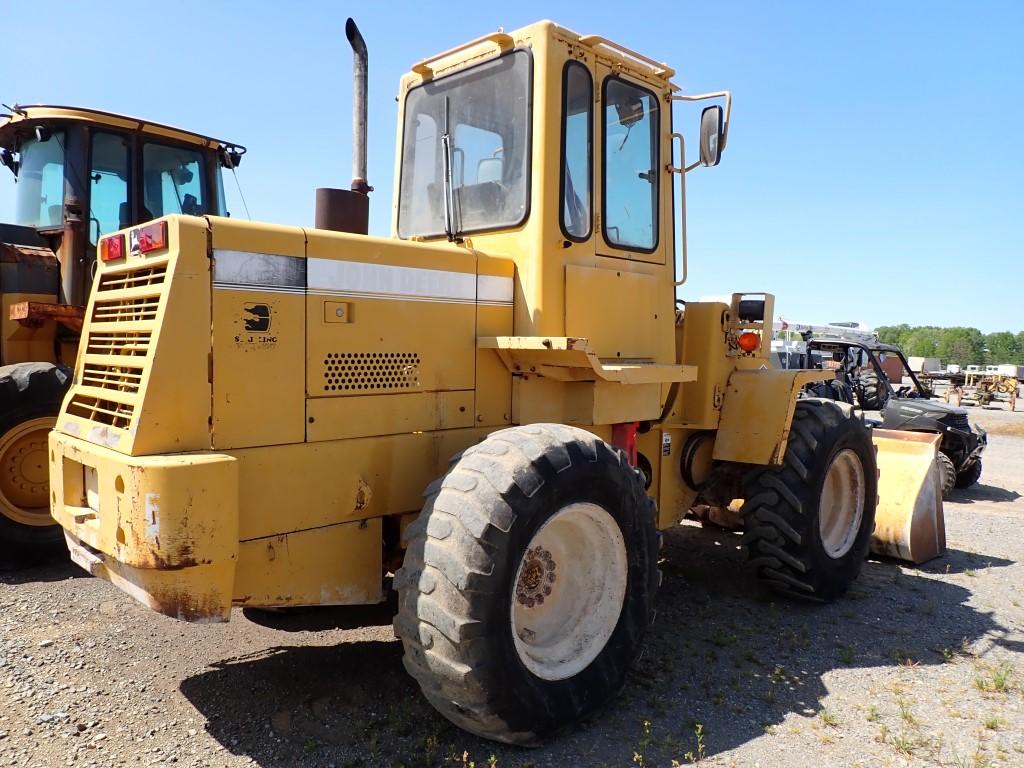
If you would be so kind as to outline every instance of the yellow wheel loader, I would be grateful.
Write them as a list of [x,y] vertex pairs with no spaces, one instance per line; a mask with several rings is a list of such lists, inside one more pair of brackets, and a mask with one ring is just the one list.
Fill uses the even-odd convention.
[[[64,542],[62,531],[50,515],[46,441],[71,378],[88,293],[96,267],[98,242],[103,235],[169,213],[226,214],[218,165],[235,166],[244,151],[242,147],[155,123],[91,109],[43,105],[15,106],[0,117],[0,162],[13,173],[15,182],[15,223],[0,225],[0,563],[14,562]],[[113,354],[129,354],[125,336],[111,336],[101,343]]]
[[[73,383],[50,439],[51,506],[77,562],[162,614],[188,621],[228,621],[232,609],[379,603],[395,588],[405,665],[432,704],[456,724],[484,738],[534,745],[594,712],[621,687],[654,614],[659,532],[674,527],[699,498],[709,505],[743,501],[754,571],[773,589],[810,600],[834,600],[856,577],[869,548],[879,490],[871,433],[849,406],[800,396],[806,383],[831,379],[832,372],[776,370],[769,363],[773,298],[765,293],[736,293],[729,303],[690,303],[677,312],[676,289],[685,275],[685,240],[674,243],[675,201],[684,202],[684,172],[718,163],[728,135],[730,94],[684,95],[668,66],[596,35],[583,36],[545,20],[513,32],[498,31],[418,62],[402,79],[392,236],[366,235],[365,102],[356,97],[353,189],[317,190],[316,228],[243,223],[215,216],[169,216],[101,239],[111,258],[99,263]],[[700,118],[699,159],[687,166],[682,136],[672,129],[673,104],[711,99]],[[350,20],[359,94],[365,94],[366,45]]]

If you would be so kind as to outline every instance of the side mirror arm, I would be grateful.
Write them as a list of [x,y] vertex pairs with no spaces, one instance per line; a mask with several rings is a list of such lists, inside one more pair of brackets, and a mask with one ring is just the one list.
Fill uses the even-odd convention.
[[[725,109],[723,130],[720,142],[720,151],[724,153],[727,143],[730,121],[732,97],[730,91],[721,91],[701,94],[688,95],[682,94],[671,94],[671,101],[693,102],[724,98],[725,100]],[[695,164],[686,170],[690,170],[698,164]]]

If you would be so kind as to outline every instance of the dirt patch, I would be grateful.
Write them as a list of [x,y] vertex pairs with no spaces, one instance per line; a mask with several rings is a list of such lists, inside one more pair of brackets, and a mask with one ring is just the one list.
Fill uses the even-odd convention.
[[987,430],[990,434],[1011,436],[1018,437],[1024,437],[1024,417],[1016,422],[1001,422],[990,425]]

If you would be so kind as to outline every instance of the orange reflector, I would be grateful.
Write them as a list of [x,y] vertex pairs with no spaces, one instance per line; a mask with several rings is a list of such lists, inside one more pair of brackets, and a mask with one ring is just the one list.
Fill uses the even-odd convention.
[[131,233],[133,237],[137,237],[138,249],[140,253],[147,253],[153,251],[162,249],[167,247],[167,225],[166,221],[158,221],[146,225],[135,230]]
[[101,261],[107,262],[125,257],[124,239],[123,235],[118,234],[102,238],[99,243],[99,254]]
[[738,339],[738,346],[745,352],[754,352],[760,345],[760,336],[752,332],[748,331],[741,334]]

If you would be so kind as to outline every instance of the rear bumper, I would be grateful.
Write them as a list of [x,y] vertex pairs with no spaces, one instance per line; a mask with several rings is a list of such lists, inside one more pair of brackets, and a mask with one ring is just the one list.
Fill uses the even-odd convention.
[[73,560],[97,577],[105,578],[157,612],[186,621],[227,621],[230,613],[238,552],[238,462],[229,455],[210,453],[133,457],[54,431],[49,440],[50,453],[51,513],[65,532]]

